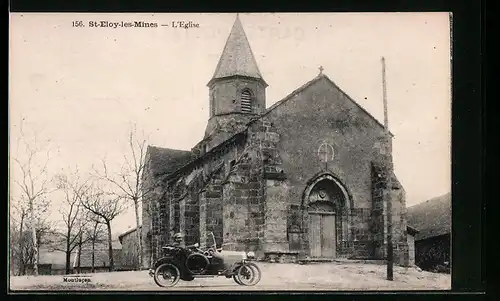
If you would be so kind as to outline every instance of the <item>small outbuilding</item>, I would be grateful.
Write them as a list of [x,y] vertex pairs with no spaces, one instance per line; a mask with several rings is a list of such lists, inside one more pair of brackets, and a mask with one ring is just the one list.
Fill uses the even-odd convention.
[[408,208],[408,223],[420,231],[415,236],[415,261],[417,266],[424,270],[442,272],[449,272],[451,259],[451,192],[445,195],[431,199],[425,202]]

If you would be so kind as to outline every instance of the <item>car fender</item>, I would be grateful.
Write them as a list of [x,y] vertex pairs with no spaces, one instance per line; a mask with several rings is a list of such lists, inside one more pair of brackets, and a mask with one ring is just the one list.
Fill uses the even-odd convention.
[[192,275],[187,269],[185,265],[185,262],[184,264],[179,262],[175,257],[171,256],[167,256],[159,259],[155,262],[153,269],[153,271],[157,269],[161,264],[167,263],[174,264],[179,270],[181,274],[181,279],[186,281],[190,281],[194,279]]
[[233,274],[236,274],[238,270],[243,264],[243,262],[236,262],[231,265],[230,269]]
[[175,258],[171,256],[167,256],[161,258],[156,261],[153,267],[153,270],[155,270],[162,264],[166,263],[170,263],[176,265],[179,270],[181,270],[182,266],[178,261],[179,260],[175,260]]

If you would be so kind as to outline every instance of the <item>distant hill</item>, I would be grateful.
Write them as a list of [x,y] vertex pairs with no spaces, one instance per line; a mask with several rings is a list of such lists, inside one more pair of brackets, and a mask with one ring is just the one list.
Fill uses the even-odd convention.
[[442,196],[436,197],[424,202],[407,208],[408,220],[408,225],[418,230],[419,232],[414,239],[419,240],[430,237],[437,236],[451,232],[451,192]]

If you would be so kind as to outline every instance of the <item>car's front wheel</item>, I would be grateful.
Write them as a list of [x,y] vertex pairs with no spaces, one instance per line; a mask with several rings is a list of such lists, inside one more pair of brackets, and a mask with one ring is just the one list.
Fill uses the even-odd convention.
[[239,285],[250,286],[256,285],[256,284],[260,282],[261,278],[261,271],[260,269],[255,263],[251,262],[246,262],[241,265],[238,269],[234,279]]
[[233,279],[237,284],[242,285],[244,284],[242,283],[241,283],[237,274],[235,274],[234,276],[233,274]]
[[164,263],[157,267],[154,274],[154,280],[157,285],[161,287],[172,287],[176,285],[179,281],[180,279],[180,272],[176,265],[169,263]]

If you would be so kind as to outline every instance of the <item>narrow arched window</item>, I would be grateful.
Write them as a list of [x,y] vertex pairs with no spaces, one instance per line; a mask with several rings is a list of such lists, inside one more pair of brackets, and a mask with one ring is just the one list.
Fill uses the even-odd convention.
[[252,113],[252,95],[250,91],[251,90],[246,89],[242,91],[241,96],[241,111],[244,113]]

